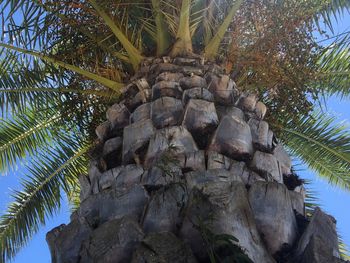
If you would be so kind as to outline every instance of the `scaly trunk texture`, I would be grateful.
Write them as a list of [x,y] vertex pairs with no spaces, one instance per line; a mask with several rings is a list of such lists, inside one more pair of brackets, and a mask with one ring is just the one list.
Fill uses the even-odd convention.
[[54,263],[117,262],[149,263],[162,262],[250,262],[261,263],[284,262],[320,263],[341,262],[334,219],[317,208],[310,220],[305,217],[305,190],[300,180],[291,173],[291,160],[263,119],[267,108],[255,95],[239,91],[234,82],[220,67],[197,58],[176,58],[164,57],[144,60],[140,70],[123,92],[123,100],[108,109],[106,122],[97,127],[96,132],[100,143],[91,162],[88,176],[81,175],[81,207],[71,216],[71,223],[57,227],[46,235]]

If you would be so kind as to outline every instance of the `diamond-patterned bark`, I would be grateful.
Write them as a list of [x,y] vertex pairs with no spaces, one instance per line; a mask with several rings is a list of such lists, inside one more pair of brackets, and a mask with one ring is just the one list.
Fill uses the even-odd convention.
[[[317,258],[326,258],[328,262],[338,262],[335,256],[339,255],[334,221],[318,209],[305,231],[304,204],[305,192],[302,184],[292,178],[290,158],[281,144],[276,145],[276,139],[267,122],[263,121],[267,108],[254,94],[239,92],[235,82],[218,66],[213,64],[203,65],[201,59],[165,57],[147,60],[148,66],[136,74],[131,84],[125,87],[121,101],[113,105],[107,112],[107,120],[95,129],[102,150],[99,156],[91,161],[88,175],[80,175],[81,189],[81,207],[73,215],[71,224],[61,226],[48,233],[47,238],[52,255],[52,261],[57,263],[110,262],[208,262],[210,249],[223,256],[230,255],[232,248],[237,253],[257,263],[272,263],[286,255],[294,262],[324,263]],[[230,237],[233,242],[220,247],[215,242],[224,237]],[[297,224],[301,219],[304,223],[304,228]],[[298,182],[288,186],[289,180]],[[318,230],[317,226],[322,226],[324,230]]]

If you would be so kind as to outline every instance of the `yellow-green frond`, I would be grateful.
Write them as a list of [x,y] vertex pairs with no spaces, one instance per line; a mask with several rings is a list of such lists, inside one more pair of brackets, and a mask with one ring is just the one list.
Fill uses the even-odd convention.
[[193,50],[192,49],[192,42],[190,28],[190,16],[191,4],[191,0],[183,0],[181,6],[180,16],[179,21],[179,25],[177,29],[176,40],[174,45],[173,46],[171,53],[172,56],[191,54]]
[[162,54],[169,48],[171,41],[171,37],[163,12],[162,12],[160,7],[161,3],[161,1],[157,0],[152,0],[152,9],[154,17],[154,20],[156,28],[156,36],[157,50],[157,54],[158,56]]
[[129,56],[129,58],[135,70],[136,69],[138,68],[141,61],[142,61],[143,57],[140,51],[132,44],[128,38],[122,31],[118,26],[112,19],[95,0],[89,0],[89,1],[99,15],[112,31],[116,37],[120,42],[125,49]]
[[235,0],[230,10],[224,20],[221,24],[213,38],[212,38],[206,46],[204,50],[204,54],[207,59],[214,59],[218,53],[220,45],[228,28],[234,17],[234,16],[240,7],[243,2],[243,0]]
[[115,91],[120,91],[124,84],[113,81],[95,74],[70,64],[57,60],[56,59],[43,54],[39,53],[35,51],[28,50],[3,43],[0,42],[0,47],[2,47],[22,53],[30,55],[39,58],[43,60],[54,64],[77,73],[85,77],[98,82],[103,85]]

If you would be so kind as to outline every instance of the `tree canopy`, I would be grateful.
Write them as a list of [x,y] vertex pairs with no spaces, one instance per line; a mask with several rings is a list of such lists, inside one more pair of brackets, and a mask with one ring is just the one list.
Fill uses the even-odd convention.
[[334,22],[350,9],[350,2],[346,0],[259,0],[255,1],[241,0],[163,0],[159,1],[151,0],[57,0],[53,1],[31,0],[0,0],[0,104],[2,116],[0,127],[0,173],[12,171],[25,160],[29,160],[28,171],[22,182],[23,190],[12,193],[14,201],[0,220],[0,262],[13,258],[18,251],[46,220],[48,216],[52,216],[60,205],[62,193],[66,193],[75,208],[78,203],[79,184],[77,179],[79,174],[87,173],[89,150],[94,144],[95,139],[94,128],[102,121],[107,107],[120,99],[121,90],[138,70],[140,64],[145,57],[168,56],[201,56],[224,67],[241,89],[253,92],[269,106],[268,118],[276,133],[293,155],[301,158],[308,166],[330,182],[346,189],[350,190],[350,135],[345,126],[335,124],[332,116],[326,117],[319,109],[329,95],[337,95],[341,98],[348,98],[350,94],[349,83],[349,31],[334,37],[330,46],[323,46],[315,36],[315,31],[327,38],[326,31],[334,31]]

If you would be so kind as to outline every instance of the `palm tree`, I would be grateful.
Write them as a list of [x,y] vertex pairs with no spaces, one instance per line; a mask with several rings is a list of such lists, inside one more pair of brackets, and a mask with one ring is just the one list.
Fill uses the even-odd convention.
[[[309,229],[321,218],[323,223],[330,227],[329,217],[317,209],[305,231],[302,223],[308,220],[300,206],[302,183],[291,169],[289,160],[281,144],[333,184],[349,189],[349,134],[343,126],[333,124],[333,119],[312,111],[323,96],[334,94],[348,96],[348,34],[340,36],[330,47],[320,49],[311,34],[313,25],[322,20],[332,29],[330,16],[349,8],[349,2],[344,0],[294,1],[190,1],[34,1],[9,1],[1,1],[2,15],[0,102],[4,118],[0,126],[0,168],[2,172],[13,170],[17,163],[30,158],[29,175],[23,182],[23,191],[14,193],[14,201],[2,217],[0,228],[1,261],[12,259],[16,253],[59,206],[63,190],[76,210],[69,225],[53,230],[48,236],[53,258],[58,262],[113,261],[117,258],[129,261],[132,254],[135,262],[142,260],[150,261],[156,255],[165,262],[178,260],[181,255],[184,261],[207,260],[216,261],[225,258],[231,262],[249,262],[264,258],[265,262],[282,261],[287,256],[307,257],[325,240],[313,239],[304,247]],[[275,241],[266,226],[275,225],[267,209],[269,205],[277,209],[272,212],[284,217],[289,227],[276,226],[276,231],[288,231]],[[278,146],[269,125],[262,120],[266,110],[265,103],[269,109],[267,120],[280,142]],[[264,187],[274,193],[270,198],[260,199],[259,194]],[[338,248],[331,241],[325,248],[334,250],[330,257],[337,256]],[[116,233],[126,240],[115,240]],[[296,249],[284,245],[300,244]],[[330,226],[331,237],[337,236]],[[278,210],[278,204],[283,204],[284,210]],[[102,116],[107,109],[107,122]],[[300,213],[295,218],[292,208]]]

